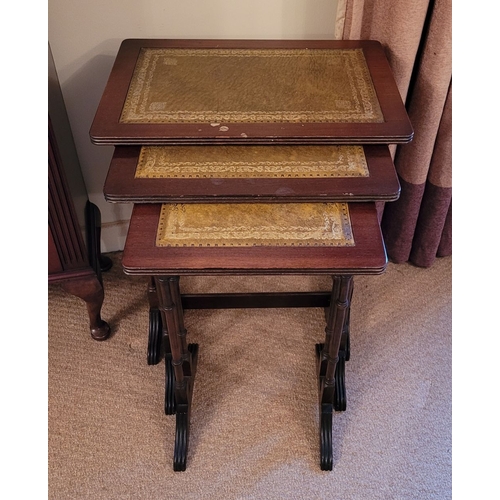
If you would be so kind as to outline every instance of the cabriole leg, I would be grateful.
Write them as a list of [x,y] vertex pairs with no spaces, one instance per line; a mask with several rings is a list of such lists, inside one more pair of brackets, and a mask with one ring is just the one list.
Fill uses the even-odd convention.
[[110,334],[110,327],[108,323],[102,320],[101,315],[101,310],[104,299],[104,290],[101,282],[96,275],[90,275],[83,277],[64,281],[60,284],[64,290],[80,298],[85,301],[89,318],[90,326],[90,333],[92,338],[99,341],[107,339]]

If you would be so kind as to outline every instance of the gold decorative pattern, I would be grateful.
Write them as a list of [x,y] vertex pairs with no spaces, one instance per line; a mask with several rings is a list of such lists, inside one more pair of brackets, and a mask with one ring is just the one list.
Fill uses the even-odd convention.
[[136,178],[284,178],[369,177],[363,146],[253,146],[158,146],[142,147],[135,174]]
[[347,203],[318,203],[256,204],[239,203],[235,204],[168,204],[162,205],[155,246],[164,247],[235,247],[260,246],[354,246],[348,207]]
[[281,123],[324,122],[381,123],[383,117],[362,49],[205,49],[143,48],[140,52],[120,119],[121,123],[209,123],[213,124],[277,122]]

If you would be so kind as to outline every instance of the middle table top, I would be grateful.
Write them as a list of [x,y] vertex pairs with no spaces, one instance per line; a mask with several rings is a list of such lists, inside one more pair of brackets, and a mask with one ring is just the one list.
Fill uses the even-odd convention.
[[105,199],[111,202],[162,203],[279,202],[315,202],[336,201],[353,202],[378,200],[393,201],[399,197],[400,186],[388,147],[381,145],[360,146],[356,145],[301,145],[247,146],[229,145],[221,146],[116,146],[104,187]]
[[412,139],[413,131],[382,46],[378,41],[289,40],[186,40],[130,39],[122,42],[90,131],[91,140],[96,144],[143,145],[229,143],[254,144],[300,143],[315,144],[372,144],[405,143]]

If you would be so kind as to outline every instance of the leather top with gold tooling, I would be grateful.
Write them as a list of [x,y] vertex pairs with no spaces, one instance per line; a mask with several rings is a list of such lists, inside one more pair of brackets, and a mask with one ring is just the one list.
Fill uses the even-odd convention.
[[213,144],[217,143],[270,144],[383,144],[409,142],[414,134],[382,46],[378,41],[300,40],[182,40],[130,39],[122,42],[90,131],[91,141],[96,144],[132,145]]

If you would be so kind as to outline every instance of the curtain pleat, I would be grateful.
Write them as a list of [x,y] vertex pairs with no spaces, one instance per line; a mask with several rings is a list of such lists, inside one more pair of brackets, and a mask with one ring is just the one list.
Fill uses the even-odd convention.
[[383,45],[400,93],[404,101],[406,97],[415,61],[419,48],[430,0],[346,0],[343,39],[378,40]]
[[385,204],[381,225],[388,255],[391,261],[398,263],[402,263],[409,260],[414,237],[422,201],[425,190],[425,184],[415,184],[407,182],[400,176],[401,192],[400,196],[397,201]]
[[[414,207],[412,213],[406,214],[407,224],[415,228],[413,235],[401,233],[396,229],[393,220],[400,220],[400,214],[396,214],[400,208],[399,201],[387,205],[382,222],[383,231],[388,247],[388,253],[394,261],[401,262],[409,260],[416,265],[423,267],[430,267],[437,256],[451,255],[451,244],[446,252],[443,245],[438,253],[448,217],[452,194],[451,181],[451,121],[452,91],[450,86],[434,144],[426,180],[422,183],[417,182],[409,183],[414,189],[406,189],[402,197],[414,199],[408,203]],[[420,199],[420,189],[416,190],[415,186],[426,185]],[[399,150],[404,153],[409,149],[404,146]],[[407,158],[418,161],[419,155]],[[400,154],[395,163],[400,165],[401,159]],[[423,167],[427,164],[421,159]]]
[[409,144],[391,148],[401,185],[401,195],[398,201],[386,204],[378,213],[382,214],[381,223],[389,258],[396,263],[410,261],[416,265],[426,267],[431,266],[436,257],[451,255],[451,31],[451,0],[347,0],[343,17],[343,39],[368,39],[379,40],[384,47],[415,132],[413,141]]
[[451,199],[446,219],[437,253],[437,257],[444,257],[448,256],[452,254],[452,201]]
[[451,201],[451,189],[444,189],[427,183],[420,209],[410,253],[408,260],[421,267],[429,267],[434,261],[437,254]]

